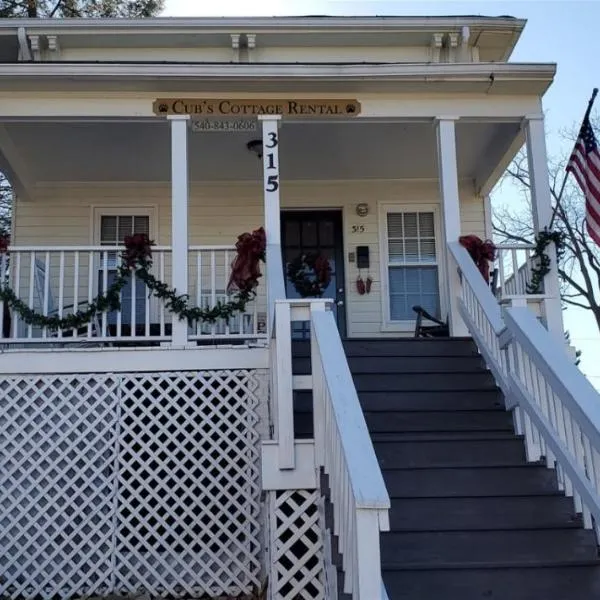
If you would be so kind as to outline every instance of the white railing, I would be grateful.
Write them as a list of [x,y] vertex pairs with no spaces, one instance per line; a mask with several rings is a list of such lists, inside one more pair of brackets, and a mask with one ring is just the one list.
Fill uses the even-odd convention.
[[344,571],[344,593],[350,594],[354,600],[382,599],[385,588],[382,584],[380,550],[380,532],[389,530],[389,517],[390,501],[354,385],[333,313],[322,303],[312,303],[310,314],[311,326],[311,362],[312,366],[315,454],[317,464],[329,477],[329,484],[334,516],[334,534],[338,536]]
[[[51,247],[23,246],[10,248],[10,253],[2,255],[0,262],[1,273],[0,284],[7,283],[27,306],[44,315],[62,318],[78,311],[85,311],[96,296],[109,288],[115,277],[123,246],[57,246]],[[2,341],[6,344],[63,344],[80,343],[107,344],[121,342],[168,342],[171,338],[173,315],[160,300],[149,293],[144,283],[132,273],[131,279],[122,291],[120,297],[121,309],[101,313],[83,328],[60,329],[56,331],[27,324],[12,310],[9,315],[0,301],[0,330],[6,334],[5,319],[10,317],[10,331]],[[229,300],[232,296],[227,290],[235,248],[226,246],[191,246],[189,250],[188,275],[190,305],[208,309]],[[256,299],[248,304],[244,313],[235,314],[228,322],[221,319],[213,323],[198,323],[190,327],[188,337],[191,341],[234,338],[251,339],[266,337],[266,283],[262,278]],[[154,246],[152,250],[152,275],[171,286],[173,265],[170,247]]]
[[600,395],[568,357],[565,345],[540,324],[533,312],[524,307],[506,308],[503,313],[465,250],[456,243],[450,243],[449,249],[461,274],[462,288],[459,306],[461,315],[506,397],[507,409],[513,410],[516,431],[525,438],[528,459],[534,462],[544,458],[549,468],[556,468],[559,484],[568,496],[573,496],[577,510],[582,513],[585,527],[595,526],[596,534],[600,533]]
[[514,244],[498,244],[494,267],[497,271],[496,286],[494,292],[497,298],[502,302],[515,304],[518,300],[522,306],[540,304],[547,296],[543,288],[535,293],[530,293],[531,276],[534,263],[531,256],[535,245],[526,243]]
[[[379,532],[389,530],[388,514],[390,501],[353,382],[333,313],[328,308],[330,300],[277,300],[274,309],[275,318],[274,339],[271,347],[272,393],[275,430],[274,437],[277,441],[279,470],[288,470],[296,468],[293,403],[293,389],[313,389],[315,467],[329,475],[330,498],[334,513],[334,534],[338,536],[343,560],[345,591],[355,600],[369,600],[385,597],[381,574]],[[311,377],[298,388],[292,371],[291,346],[291,322],[311,322]]]
[[[228,292],[228,286],[231,273],[231,266],[236,253],[235,246],[190,246],[188,263],[189,275],[189,295],[194,305],[206,310],[231,300],[233,292]],[[237,313],[228,321],[220,319],[214,323],[206,322],[199,322],[194,325],[188,337],[191,340],[218,338],[252,338],[267,337],[267,309],[265,276],[259,280],[256,299],[249,303],[243,313]]]

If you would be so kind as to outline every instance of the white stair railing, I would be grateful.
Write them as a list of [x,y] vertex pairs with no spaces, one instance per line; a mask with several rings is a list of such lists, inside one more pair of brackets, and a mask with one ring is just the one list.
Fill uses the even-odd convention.
[[389,530],[389,515],[390,501],[354,385],[333,313],[326,309],[326,302],[312,302],[310,311],[311,329],[311,353],[315,439],[315,457],[317,464],[329,477],[329,484],[334,516],[334,534],[338,536],[343,559],[344,581],[344,593],[352,595],[353,600],[368,600],[386,597],[381,575],[380,532]]
[[459,308],[463,319],[506,397],[507,409],[513,410],[516,431],[525,438],[528,460],[535,461],[544,458],[549,468],[556,468],[559,485],[567,495],[573,497],[577,511],[583,515],[584,527],[594,527],[600,537],[600,395],[571,361],[564,348],[540,323],[528,308],[506,308],[503,313],[465,249],[457,243],[449,243],[448,248],[461,275],[462,287]]

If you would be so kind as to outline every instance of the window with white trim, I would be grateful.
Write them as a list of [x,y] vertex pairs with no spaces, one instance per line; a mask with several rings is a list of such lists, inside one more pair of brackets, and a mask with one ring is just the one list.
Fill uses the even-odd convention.
[[[100,246],[119,246],[123,244],[125,237],[135,234],[150,234],[150,215],[102,214],[100,217]],[[132,280],[130,278],[121,292],[122,320],[123,324],[132,324],[132,301],[135,305],[136,323],[141,324],[145,323],[146,309],[146,299],[147,291],[144,283],[140,279],[135,279],[135,291]],[[107,279],[108,287],[114,282],[116,275],[116,268],[118,260],[118,252],[109,252],[107,259],[108,268]],[[102,258],[98,275],[100,291],[104,289],[104,275],[102,269]],[[108,317],[108,323],[113,326],[116,322],[116,313],[110,313]],[[135,292],[135,301],[132,299]]]
[[401,321],[414,320],[415,314],[411,307],[419,305],[436,317],[440,318],[440,302],[437,252],[435,232],[435,220],[433,211],[394,211],[386,212],[388,275],[389,315],[390,321]]

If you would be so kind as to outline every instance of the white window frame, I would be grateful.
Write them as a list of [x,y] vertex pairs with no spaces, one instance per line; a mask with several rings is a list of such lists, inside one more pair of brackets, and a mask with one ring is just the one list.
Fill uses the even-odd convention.
[[[103,216],[149,216],[149,235],[151,240],[157,240],[158,228],[158,205],[145,205],[141,206],[131,205],[95,205],[91,207],[90,245],[95,246],[101,246],[101,220]],[[150,320],[155,319],[158,315],[158,301],[153,295],[150,299]],[[98,278],[94,277],[93,288],[95,297],[99,292]]]
[[122,206],[101,205],[99,206],[92,206],[91,223],[91,237],[90,241],[91,245],[101,246],[101,220],[103,216],[149,216],[149,226],[150,238],[156,241],[158,232],[157,225],[158,208],[156,205],[148,206],[150,205],[138,206],[132,205]]
[[[388,269],[390,265],[389,258],[387,217],[388,213],[425,212],[433,213],[434,221],[434,230],[436,246],[436,264],[438,271],[438,286],[440,298],[440,310],[443,319],[446,312],[446,300],[442,283],[445,277],[443,243],[443,238],[441,234],[440,208],[439,204],[425,204],[379,203],[379,217],[380,269],[382,321],[381,332],[413,332],[416,318],[408,320],[392,320],[390,316],[390,305]],[[424,266],[419,263],[414,263],[415,266]],[[403,266],[399,263],[394,266]]]

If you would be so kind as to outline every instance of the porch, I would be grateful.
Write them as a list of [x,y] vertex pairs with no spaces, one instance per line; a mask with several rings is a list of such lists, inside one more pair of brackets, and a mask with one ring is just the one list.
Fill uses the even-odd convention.
[[[231,298],[228,286],[237,235],[266,224],[269,246],[280,248],[285,264],[304,251],[323,252],[335,268],[324,297],[334,300],[342,337],[410,336],[415,328],[411,305],[423,304],[440,319],[450,318],[457,333],[460,329],[452,298],[458,292],[457,281],[450,268],[444,242],[467,233],[489,237],[484,197],[523,138],[521,122],[514,119],[377,119],[373,118],[232,120],[238,125],[230,133],[205,128],[201,119],[190,125],[188,117],[174,117],[169,120],[127,119],[40,121],[13,119],[5,122],[0,131],[1,160],[17,192],[10,259],[2,257],[5,280],[25,304],[38,313],[61,318],[88,304],[113,281],[124,235],[144,231],[155,241],[152,275],[188,298],[191,306],[208,309]],[[231,320],[188,324],[178,319],[134,277],[121,295],[121,309],[103,312],[83,328],[51,330],[26,324],[13,311],[0,310],[4,348],[34,347],[165,345],[181,346],[222,343],[265,343],[268,336],[268,273],[264,272],[254,300]],[[280,214],[305,215],[294,227],[332,227],[327,241],[321,233],[293,233]],[[273,132],[281,138],[282,149],[262,147]],[[358,292],[356,278],[372,279],[368,294]],[[409,273],[419,278],[416,290],[410,290]],[[289,282],[285,285],[287,297],[299,297]],[[513,266],[499,273],[509,282]],[[526,127],[543,134],[534,119]],[[503,296],[516,294],[501,282]],[[324,214],[335,215],[331,222],[321,222]],[[260,178],[268,185],[261,191]]]

